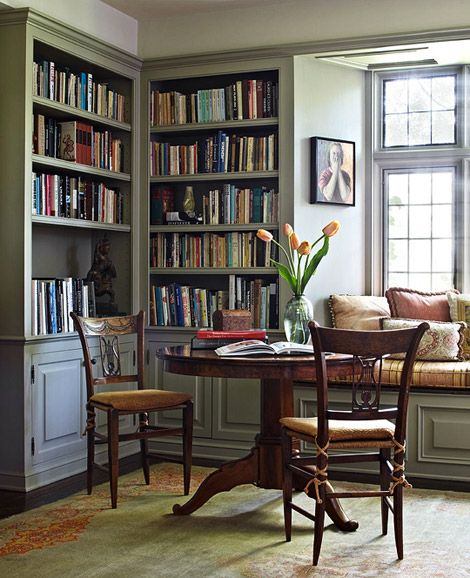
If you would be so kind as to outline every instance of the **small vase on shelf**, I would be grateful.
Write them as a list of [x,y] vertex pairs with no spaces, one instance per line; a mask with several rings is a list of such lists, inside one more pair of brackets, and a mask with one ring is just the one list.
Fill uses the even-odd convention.
[[309,321],[313,320],[313,305],[311,301],[303,295],[293,295],[286,305],[284,316],[284,330],[287,340],[291,342],[302,344],[308,343],[310,336],[310,332],[308,326]]

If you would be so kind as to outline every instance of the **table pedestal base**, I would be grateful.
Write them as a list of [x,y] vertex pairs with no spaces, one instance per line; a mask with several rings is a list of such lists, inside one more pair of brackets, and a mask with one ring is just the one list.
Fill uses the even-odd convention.
[[[177,515],[189,515],[201,507],[212,497],[220,492],[229,491],[238,485],[247,484],[254,484],[261,488],[267,488],[259,478],[259,465],[260,447],[254,447],[249,455],[241,459],[229,462],[210,474],[201,484],[193,496],[184,505],[174,504],[173,513]],[[326,512],[337,527],[343,531],[355,531],[358,526],[357,522],[348,518],[340,503],[337,499],[328,499],[326,507]],[[327,491],[333,491],[331,485],[327,481]],[[282,485],[278,485],[277,489],[282,489]],[[268,488],[273,489],[271,483]]]

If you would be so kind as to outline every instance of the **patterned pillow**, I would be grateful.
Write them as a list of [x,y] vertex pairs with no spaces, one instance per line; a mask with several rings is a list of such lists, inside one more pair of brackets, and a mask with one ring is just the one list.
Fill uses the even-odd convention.
[[331,316],[332,326],[336,328],[362,330],[380,330],[380,318],[390,316],[390,312],[386,298],[377,296],[359,296],[334,294],[330,296],[328,303]]
[[[460,361],[464,360],[463,350],[464,332],[466,327],[466,323],[459,323],[428,321],[430,328],[423,336],[417,354],[416,359],[420,360],[435,361]],[[381,329],[398,329],[418,326],[422,320],[391,318],[385,318],[381,320]],[[403,359],[405,354],[396,354],[390,357],[397,359]]]
[[[456,294],[450,291],[446,293],[449,305],[451,321],[456,322],[466,322],[468,326],[470,319],[470,294]],[[465,358],[470,360],[470,326],[465,331],[465,336],[463,348]]]
[[391,287],[384,292],[389,304],[392,317],[399,318],[416,319],[447,322],[451,321],[447,293],[451,292],[458,294],[458,290],[450,290],[437,293],[423,292],[406,288]]

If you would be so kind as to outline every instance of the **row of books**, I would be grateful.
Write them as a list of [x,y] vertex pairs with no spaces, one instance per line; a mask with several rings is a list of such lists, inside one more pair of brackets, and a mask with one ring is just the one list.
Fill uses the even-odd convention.
[[[150,314],[150,325],[165,326],[194,327],[211,327],[213,314],[215,310],[227,308],[229,301],[229,290],[216,290],[172,283],[167,285],[151,285]],[[278,329],[278,297],[277,284],[268,282],[262,279],[250,279],[246,278],[243,286],[244,294],[239,296],[241,308],[251,311],[254,327],[262,329]]]
[[45,335],[70,332],[74,331],[73,322],[69,315],[73,311],[82,316],[96,316],[94,283],[80,278],[69,278],[39,279],[32,279],[31,311],[32,335]]
[[122,172],[124,164],[124,151],[121,139],[113,137],[110,131],[98,131],[92,125],[78,121],[59,122],[53,118],[46,117],[41,114],[33,114],[33,152],[40,155],[61,159],[112,171]]
[[265,136],[228,135],[218,130],[218,133],[190,144],[174,144],[167,142],[151,141],[150,146],[150,166],[151,176],[182,175],[191,174],[214,173],[266,171],[277,170],[277,151],[278,141],[277,134],[273,133]]
[[125,97],[116,91],[109,88],[108,84],[97,82],[91,72],[79,72],[75,73],[66,68],[62,68],[53,61],[45,60],[33,63],[33,96],[39,96],[122,122],[125,122]]
[[178,125],[192,123],[217,122],[232,120],[254,119],[276,117],[278,113],[278,84],[270,80],[260,79],[243,79],[221,88],[200,89],[195,92],[187,93],[176,91],[152,91],[150,103],[150,126]]
[[271,243],[267,243],[257,238],[255,231],[237,232],[215,233],[209,232],[199,233],[159,232],[151,236],[150,243],[150,267],[185,268],[214,267],[218,268],[233,267],[269,267],[272,258],[277,260],[277,247]]
[[109,189],[104,182],[95,182],[79,177],[40,173],[32,172],[32,214],[81,219],[104,223],[124,223],[124,195],[117,189]]
[[278,207],[278,194],[276,190],[265,187],[245,188],[240,188],[233,184],[227,183],[220,188],[209,190],[208,194],[203,194],[203,208],[202,212],[204,224],[239,224],[262,223],[277,223],[279,218]]

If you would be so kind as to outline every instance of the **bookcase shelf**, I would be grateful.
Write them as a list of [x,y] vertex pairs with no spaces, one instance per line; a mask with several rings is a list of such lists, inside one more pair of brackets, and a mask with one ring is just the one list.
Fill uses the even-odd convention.
[[32,223],[54,227],[71,227],[79,229],[91,229],[127,233],[131,232],[131,226],[125,224],[105,223],[97,222],[81,219],[48,216],[42,215],[32,215]]
[[157,177],[153,176],[149,178],[150,183],[184,182],[189,181],[217,181],[236,180],[273,179],[277,178],[279,174],[278,171],[246,171],[244,172],[228,172],[208,173],[192,174],[159,176]]
[[150,275],[202,275],[204,276],[221,275],[225,276],[229,274],[248,276],[258,276],[273,275],[277,276],[277,270],[273,267],[252,267],[248,268],[232,267],[193,268],[183,267],[153,267],[149,269]]
[[149,229],[150,233],[163,232],[191,232],[200,233],[210,231],[214,232],[217,231],[250,231],[257,230],[260,228],[267,230],[276,231],[278,228],[278,224],[268,223],[251,223],[249,224],[221,224],[215,225],[211,224],[197,225],[171,225],[167,224],[161,225],[151,225]]
[[75,162],[34,154],[32,156],[32,162],[36,165],[45,167],[49,167],[52,169],[58,169],[68,173],[73,173],[91,175],[101,178],[109,179],[119,181],[130,182],[132,178],[130,174],[120,172],[97,168]]
[[33,96],[33,103],[35,111],[45,114],[53,115],[59,119],[66,119],[79,118],[88,121],[94,125],[116,129],[117,131],[131,132],[133,127],[128,123],[122,122],[74,107],[39,96]]
[[269,118],[264,118],[237,120],[218,122],[190,123],[174,125],[166,125],[150,128],[150,134],[156,134],[179,133],[217,130],[249,128],[248,129],[261,127],[262,128],[271,126],[276,128],[280,120],[276,117],[271,117]]

